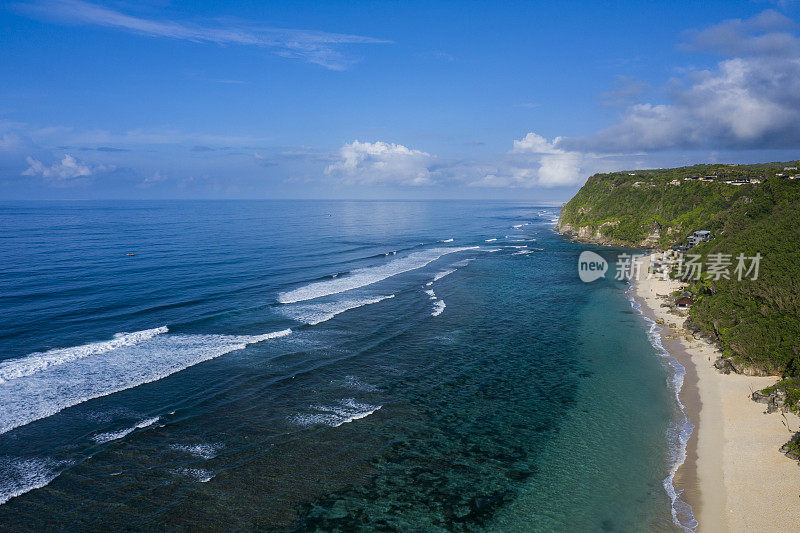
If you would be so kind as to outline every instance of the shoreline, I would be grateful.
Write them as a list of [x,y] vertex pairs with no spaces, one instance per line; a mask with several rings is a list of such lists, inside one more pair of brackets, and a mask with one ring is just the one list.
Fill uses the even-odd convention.
[[[697,531],[791,531],[800,521],[800,473],[797,463],[777,451],[792,435],[786,425],[794,432],[800,427],[800,418],[792,414],[764,414],[764,406],[749,399],[750,392],[772,385],[779,378],[720,374],[712,365],[720,353],[714,346],[690,336],[683,326],[686,316],[674,314],[668,307],[661,307],[664,297],[677,288],[673,282],[672,288],[660,277],[632,281],[632,297],[641,307],[640,312],[662,328],[657,333],[665,350],[686,369],[679,397],[685,412],[694,427],[686,444],[685,459],[676,472],[673,483],[681,499],[690,505],[698,524]],[[642,259],[642,271],[646,277],[651,255]]]

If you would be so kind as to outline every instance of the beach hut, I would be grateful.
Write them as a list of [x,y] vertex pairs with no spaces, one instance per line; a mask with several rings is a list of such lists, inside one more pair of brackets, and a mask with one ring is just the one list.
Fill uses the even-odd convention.
[[680,309],[687,309],[693,304],[693,300],[691,298],[684,296],[685,297],[678,298],[675,302],[676,307]]

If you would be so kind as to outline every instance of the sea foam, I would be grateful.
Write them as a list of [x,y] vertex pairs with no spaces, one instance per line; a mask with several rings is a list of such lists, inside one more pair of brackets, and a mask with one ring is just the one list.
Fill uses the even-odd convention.
[[[197,364],[256,343],[291,334],[291,329],[258,335],[223,335],[213,334],[203,335],[175,334],[157,335],[135,344],[125,344],[99,354],[73,359],[68,363],[47,366],[37,371],[7,381],[0,386],[0,435],[15,428],[52,415],[83,402],[158,380]],[[78,347],[70,350],[82,353],[82,347]]]
[[454,269],[450,269],[448,270],[442,271],[435,274],[433,280],[435,282],[456,271]]
[[677,409],[677,420],[672,421],[667,431],[667,435],[670,446],[670,457],[669,474],[662,482],[664,489],[671,501],[671,513],[674,524],[688,533],[695,533],[698,523],[689,504],[680,498],[682,491],[678,491],[674,484],[674,478],[678,469],[684,464],[687,455],[686,448],[694,428],[686,412],[685,407],[680,398],[680,392],[682,388],[686,371],[684,367],[664,348],[659,334],[662,330],[658,324],[644,314],[640,305],[629,292],[628,298],[633,309],[639,313],[649,326],[648,335],[650,342],[670,370],[669,386],[673,394]]
[[449,248],[434,248],[422,251],[414,252],[404,257],[397,258],[383,265],[355,270],[348,275],[334,279],[311,283],[293,290],[278,294],[278,302],[286,304],[309,300],[340,293],[373,284],[399,274],[422,268],[445,255],[476,248],[478,247],[451,247]]
[[161,419],[158,417],[154,417],[142,421],[131,427],[114,432],[101,433],[93,436],[91,439],[98,443],[104,443],[123,438],[137,429],[143,429],[156,423]]
[[385,300],[395,298],[394,294],[372,298],[354,299],[348,299],[332,302],[320,303],[300,304],[282,307],[281,312],[285,315],[298,321],[310,325],[316,325],[329,320],[340,314],[353,309],[381,302]]
[[68,363],[83,358],[103,354],[122,347],[135,345],[169,331],[165,325],[161,327],[130,333],[117,333],[112,340],[91,343],[75,347],[51,349],[45,352],[36,352],[21,358],[8,360],[0,362],[0,384],[13,379],[28,376],[54,366]]
[[203,443],[199,444],[190,444],[192,445],[174,444],[169,447],[176,451],[182,452],[202,459],[209,460],[217,456],[218,453],[222,450],[223,446],[221,443]]
[[205,483],[211,480],[215,475],[214,473],[210,471],[205,469],[195,468],[184,468],[176,471],[176,473],[189,478],[197,482],[201,483]]
[[15,497],[35,489],[46,486],[66,468],[72,463],[65,461],[59,461],[49,458],[20,458],[0,457],[0,506]]
[[323,406],[319,405],[309,406],[312,412],[294,416],[294,422],[302,426],[321,425],[319,424],[335,427],[364,418],[381,409],[382,405],[373,405],[357,402],[352,398],[341,400],[338,404],[330,406]]

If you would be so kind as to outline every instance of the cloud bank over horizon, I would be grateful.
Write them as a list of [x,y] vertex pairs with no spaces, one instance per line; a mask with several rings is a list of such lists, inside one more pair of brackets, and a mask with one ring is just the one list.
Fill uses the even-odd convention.
[[340,159],[325,168],[325,175],[339,177],[346,184],[371,185],[380,184],[423,185],[432,183],[432,174],[430,169],[435,159],[429,154],[419,150],[411,149],[399,144],[383,142],[360,142],[356,140],[343,146],[339,151]]
[[68,187],[75,186],[87,183],[90,177],[96,174],[113,171],[116,167],[101,165],[93,166],[78,160],[70,154],[64,154],[64,158],[49,166],[30,156],[26,157],[26,161],[29,165],[27,169],[21,173],[24,176],[39,176],[45,179],[49,183],[57,187]]

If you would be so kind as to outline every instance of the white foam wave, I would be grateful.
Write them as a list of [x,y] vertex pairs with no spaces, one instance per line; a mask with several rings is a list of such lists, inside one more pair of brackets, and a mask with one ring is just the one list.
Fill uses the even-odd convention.
[[123,438],[137,429],[142,429],[151,426],[160,420],[160,417],[155,417],[144,420],[129,428],[128,428],[114,432],[110,432],[97,434],[92,437],[92,440],[98,443],[104,443]]
[[1,457],[0,462],[0,506],[15,497],[35,489],[46,486],[72,463],[66,461],[59,461],[49,458],[29,458],[25,459],[6,457]]
[[664,348],[659,333],[663,330],[658,324],[644,314],[639,303],[635,301],[629,290],[628,299],[633,309],[639,313],[649,326],[648,335],[651,344],[670,370],[669,385],[673,393],[677,408],[677,419],[673,421],[667,431],[667,438],[670,445],[670,458],[669,473],[662,483],[665,491],[670,499],[671,503],[671,513],[674,524],[688,533],[694,533],[698,527],[698,523],[689,504],[681,499],[682,491],[677,490],[674,484],[674,478],[679,468],[684,464],[687,455],[686,448],[694,428],[686,412],[685,407],[680,398],[680,392],[682,388],[686,371],[684,367]]
[[493,253],[502,251],[502,249],[501,248],[497,248],[495,249],[491,249],[483,250],[487,253]]
[[223,446],[221,443],[202,443],[200,444],[186,445],[174,444],[170,446],[171,449],[189,454],[202,459],[209,460],[217,456],[218,453],[222,450]]
[[488,242],[486,243],[497,241],[497,238],[489,238],[491,239],[486,239],[485,242]]
[[185,468],[178,470],[178,473],[200,483],[204,483],[210,481],[215,475],[214,473],[208,470],[196,468]]
[[426,290],[424,292],[429,295],[430,299],[434,300],[437,298],[434,291],[430,289]]
[[441,271],[435,274],[433,279],[433,283],[452,273],[456,271],[454,269],[450,269],[450,270]]
[[83,358],[106,353],[121,347],[132,346],[152,338],[157,335],[169,332],[166,326],[130,333],[117,333],[112,340],[91,343],[75,347],[59,348],[46,351],[33,353],[18,359],[7,360],[0,362],[0,384],[10,380],[31,375],[56,365],[65,364]]
[[331,406],[326,406],[314,405],[309,407],[314,412],[295,416],[294,419],[295,423],[304,426],[319,425],[321,424],[335,427],[364,418],[381,409],[381,405],[373,405],[360,403],[351,398],[340,400],[337,405]]
[[316,282],[279,294],[278,301],[283,304],[294,303],[318,298],[351,290],[373,284],[399,274],[421,268],[440,258],[445,255],[476,248],[478,247],[453,247],[451,248],[436,248],[412,253],[407,256],[395,259],[383,265],[355,270],[348,275],[334,279]]
[[434,309],[432,313],[431,312],[431,316],[435,317],[440,315],[444,310],[446,307],[446,305],[444,301],[440,299],[434,302]]
[[256,343],[291,334],[291,329],[259,335],[200,335],[178,334],[157,335],[136,344],[121,346],[102,354],[75,359],[68,364],[53,365],[29,375],[13,379],[0,385],[0,434],[59,412],[64,409],[87,401],[158,380],[197,364]]
[[454,238],[448,238],[450,239],[441,240],[437,242],[444,243],[449,243],[454,241]]
[[358,299],[342,300],[334,302],[294,305],[281,308],[282,313],[289,317],[309,325],[315,325],[327,321],[344,312],[361,307],[377,303],[388,299],[395,298],[394,294],[367,299]]
[[518,229],[524,226],[524,224],[519,224],[517,225],[513,225],[512,228],[514,229]]

